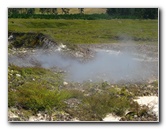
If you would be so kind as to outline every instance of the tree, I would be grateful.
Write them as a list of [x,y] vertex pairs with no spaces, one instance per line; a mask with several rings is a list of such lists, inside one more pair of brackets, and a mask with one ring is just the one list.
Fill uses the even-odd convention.
[[69,14],[70,9],[68,8],[60,8],[62,9],[62,13],[65,14]]
[[144,19],[149,19],[147,18],[152,19],[154,19],[158,17],[158,9],[156,8],[108,8],[106,11],[108,15],[112,16],[121,17],[125,17],[123,16],[130,18],[134,16],[135,18]]
[[35,13],[35,9],[33,8],[28,8],[27,10],[27,14],[34,14]]
[[84,8],[78,8],[81,15],[82,14],[84,13]]
[[45,13],[47,8],[40,8],[39,11],[40,12],[43,14]]
[[54,14],[58,14],[57,8],[52,8],[52,11],[50,11]]
[[144,18],[145,18],[148,19],[146,18],[153,19],[154,19],[158,17],[158,9],[156,8],[146,8],[144,11]]
[[115,15],[117,12],[116,13],[116,8],[108,8],[106,11],[107,14],[111,15]]
[[53,9],[49,8],[46,8],[45,11],[48,15],[49,14],[53,11],[50,11]]
[[14,14],[18,14],[19,13],[19,9],[17,8],[9,8],[8,11],[8,15]]

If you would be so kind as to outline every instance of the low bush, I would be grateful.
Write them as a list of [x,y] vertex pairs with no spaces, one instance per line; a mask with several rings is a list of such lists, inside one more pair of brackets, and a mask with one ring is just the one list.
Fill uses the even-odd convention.
[[[119,116],[123,116],[127,110],[131,109],[134,105],[132,105],[137,103],[131,103],[132,101],[132,99],[128,98],[129,92],[125,91],[120,89],[120,91],[115,88],[112,88],[115,90],[111,90],[107,92],[102,93],[98,93],[87,96],[84,96],[83,100],[82,98],[82,102],[79,106],[76,111],[69,111],[69,112],[71,115],[76,117],[80,119],[80,120],[87,121],[95,121],[102,120],[108,113],[112,113]],[[122,95],[121,93],[122,91],[126,93]]]
[[[29,82],[39,83],[43,85],[46,84],[46,86],[52,89],[58,89],[61,84],[62,86],[63,79],[63,75],[59,73],[55,73],[50,70],[38,67],[21,67],[23,68],[13,65],[9,65],[8,70],[8,80],[9,88],[15,88]],[[21,77],[17,77],[17,74],[21,75],[19,76]]]
[[9,91],[9,101],[8,99],[9,106],[8,104],[9,108],[11,106],[20,107],[27,110],[31,110],[35,112],[36,113],[39,111],[47,111],[49,112],[53,110],[59,110],[65,107],[65,103],[63,101],[71,96],[70,95],[70,94],[65,91],[61,91],[53,90],[48,89],[48,87],[39,83],[34,83],[34,82],[32,83],[27,83],[17,88],[15,92],[11,91]]

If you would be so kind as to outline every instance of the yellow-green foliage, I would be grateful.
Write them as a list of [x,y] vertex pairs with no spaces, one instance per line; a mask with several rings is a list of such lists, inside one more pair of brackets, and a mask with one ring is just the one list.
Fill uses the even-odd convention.
[[119,116],[123,116],[124,115],[126,110],[130,110],[136,103],[132,103],[133,101],[132,99],[127,96],[131,96],[131,94],[129,92],[119,88],[111,88],[111,90],[109,90],[106,92],[93,94],[88,96],[84,96],[84,98],[82,98],[82,102],[79,106],[76,111],[70,111],[70,113],[74,116],[78,117],[80,120],[87,121],[101,120],[105,117],[107,113],[113,113]]
[[31,68],[33,67],[20,67],[12,65],[9,65],[8,70],[8,84],[9,82],[8,89],[8,106],[10,107],[14,106],[15,107],[19,107],[32,110],[32,111],[47,110],[52,110],[54,107],[58,109],[63,106],[63,100],[68,97],[70,95],[66,92],[61,90],[61,91],[58,90],[60,85],[62,85],[62,76],[61,74],[52,72],[49,70],[37,67]]
[[119,42],[119,40],[123,40],[122,36],[123,37],[128,37],[131,39],[135,41],[145,42],[146,40],[146,44],[148,42],[152,43],[153,42],[157,43],[158,39],[158,20],[137,20],[123,19],[101,20],[59,20],[49,19],[51,20],[45,19],[9,19],[8,24],[9,31],[14,32],[35,32],[42,33],[46,35],[48,35],[53,39],[58,42],[79,44],[82,43],[112,43]]
[[[27,83],[17,88],[15,93],[17,102],[16,106],[19,106],[25,109],[29,109],[36,112],[37,111],[43,111],[47,110],[48,111],[53,110],[54,107],[56,109],[54,110],[60,109],[64,107],[64,102],[63,102],[66,98],[70,97],[68,93],[63,91],[51,90],[47,88],[49,87],[36,83]],[[9,96],[10,98],[10,95]]]
[[[63,75],[59,73],[55,73],[47,69],[42,68],[38,67],[22,67],[22,68],[17,66],[11,65],[9,65],[8,70],[8,80],[9,88],[14,88],[18,86],[23,85],[25,83],[32,82],[36,83],[45,84],[49,87],[51,88],[58,89],[59,86],[62,85],[62,80]],[[17,74],[21,75],[18,78]]]

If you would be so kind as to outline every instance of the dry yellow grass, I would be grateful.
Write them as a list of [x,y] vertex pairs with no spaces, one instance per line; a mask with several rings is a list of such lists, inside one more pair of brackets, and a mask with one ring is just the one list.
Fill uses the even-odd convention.
[[95,13],[99,14],[106,13],[106,8],[85,8],[84,11],[85,14],[95,14]]

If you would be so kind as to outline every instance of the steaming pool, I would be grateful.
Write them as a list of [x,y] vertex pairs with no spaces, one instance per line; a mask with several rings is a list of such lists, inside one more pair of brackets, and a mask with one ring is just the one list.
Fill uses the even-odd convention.
[[79,60],[82,56],[77,53],[74,58],[70,56],[58,48],[50,50],[48,50],[35,49],[33,52],[28,50],[24,51],[20,51],[16,50],[14,54],[10,54],[8,57],[9,64],[13,64],[22,67],[33,67],[37,66],[45,68],[54,70],[55,69],[61,69],[66,75],[66,76],[65,80],[70,81],[78,82],[89,81],[106,81],[116,83],[125,81],[126,82],[138,82],[154,80],[158,78],[158,56],[150,53],[146,54],[146,49],[144,52],[136,51],[137,50],[132,51],[124,49],[111,49],[95,48],[91,49],[94,53],[92,58],[89,60],[85,62]]

